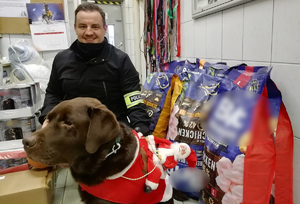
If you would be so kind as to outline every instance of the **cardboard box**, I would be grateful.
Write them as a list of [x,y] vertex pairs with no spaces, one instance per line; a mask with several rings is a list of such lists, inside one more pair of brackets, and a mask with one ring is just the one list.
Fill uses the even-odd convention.
[[6,174],[0,176],[0,203],[7,204],[15,204],[19,203],[26,204],[52,204],[53,202],[55,189],[56,177],[56,171],[40,170],[27,170],[24,171]]

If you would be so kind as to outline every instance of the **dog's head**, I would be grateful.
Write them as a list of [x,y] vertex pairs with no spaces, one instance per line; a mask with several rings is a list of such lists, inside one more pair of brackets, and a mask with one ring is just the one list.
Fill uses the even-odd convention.
[[49,121],[48,125],[29,136],[23,139],[24,148],[28,157],[34,160],[48,165],[65,164],[71,165],[76,157],[84,155],[91,155],[98,151],[100,146],[107,143],[117,137],[121,130],[120,126],[114,114],[108,110],[106,106],[100,103],[97,99],[87,98],[75,98],[75,99],[64,101],[54,107],[52,111],[46,116]]

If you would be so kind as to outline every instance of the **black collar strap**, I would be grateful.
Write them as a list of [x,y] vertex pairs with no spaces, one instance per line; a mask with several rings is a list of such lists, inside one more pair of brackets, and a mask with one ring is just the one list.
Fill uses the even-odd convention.
[[117,152],[121,147],[121,138],[119,135],[115,140],[110,152],[107,154],[105,158],[106,158],[113,154],[116,154]]

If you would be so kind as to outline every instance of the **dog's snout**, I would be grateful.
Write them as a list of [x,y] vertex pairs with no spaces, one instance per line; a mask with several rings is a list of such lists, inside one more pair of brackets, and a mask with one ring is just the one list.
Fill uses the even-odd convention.
[[22,142],[24,146],[29,147],[33,147],[35,145],[36,141],[35,137],[32,135],[31,136],[25,137]]

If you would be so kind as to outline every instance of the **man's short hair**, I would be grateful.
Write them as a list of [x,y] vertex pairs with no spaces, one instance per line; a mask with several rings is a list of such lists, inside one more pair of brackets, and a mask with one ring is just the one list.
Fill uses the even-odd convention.
[[102,17],[103,22],[103,26],[105,26],[106,25],[105,14],[102,8],[101,8],[97,5],[93,3],[90,3],[87,2],[83,3],[79,5],[78,6],[75,11],[75,25],[76,23],[77,13],[80,11],[95,11],[99,12]]

